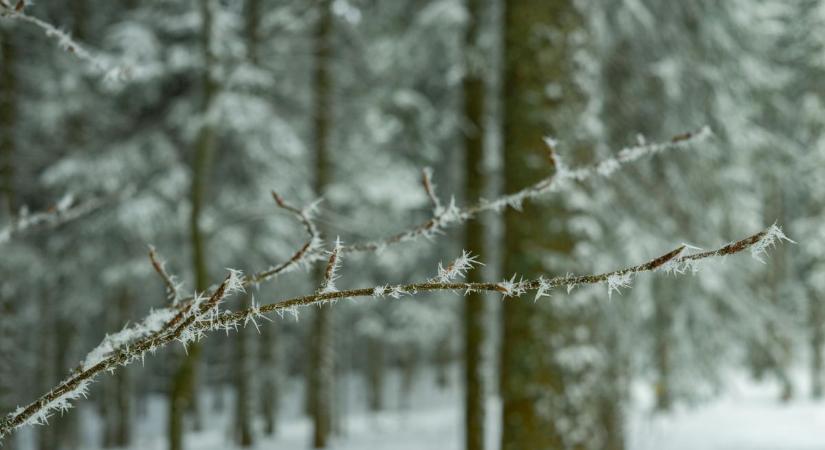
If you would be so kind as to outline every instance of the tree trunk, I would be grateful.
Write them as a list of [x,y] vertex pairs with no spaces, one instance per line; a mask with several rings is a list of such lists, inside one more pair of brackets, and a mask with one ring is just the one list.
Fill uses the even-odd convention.
[[17,106],[17,83],[15,70],[16,50],[13,40],[13,34],[3,25],[0,29],[0,208],[1,214],[8,213],[8,217],[13,217],[17,208],[15,199],[14,176],[14,165],[15,145],[14,134],[16,126]]
[[[39,305],[39,311],[45,311],[47,316],[42,319],[45,323],[43,328],[43,332],[38,334],[38,356],[37,360],[38,374],[38,383],[40,386],[40,390],[45,390],[50,389],[57,377],[54,365],[55,360],[54,355],[56,353],[55,349],[56,339],[53,338],[56,332],[56,319],[53,306],[53,300],[46,287],[40,294]],[[52,426],[40,427],[37,431],[37,450],[55,450],[58,446],[56,435],[56,428]]]
[[823,323],[825,320],[825,308],[823,308],[822,300],[813,292],[809,292],[808,300],[809,308],[810,345],[811,357],[811,396],[815,399],[821,399],[823,395],[823,362],[823,344],[825,344],[825,329],[823,329]]
[[[507,0],[505,5],[504,60],[505,68],[504,91],[504,192],[514,192],[544,177],[553,169],[547,159],[544,138],[563,127],[553,119],[561,118],[560,107],[573,114],[574,89],[570,37],[581,21],[571,0]],[[540,450],[567,448],[566,432],[559,427],[559,418],[572,418],[570,409],[579,406],[566,404],[566,382],[562,367],[554,358],[554,342],[563,339],[565,330],[575,325],[559,317],[551,302],[520,298],[506,300],[503,305],[502,348],[500,366],[500,389],[502,401],[501,450],[535,449]],[[560,256],[568,255],[573,247],[564,219],[567,214],[559,202],[539,206],[524,204],[523,213],[509,209],[504,214],[504,274],[534,278],[546,272],[543,262],[549,255]],[[551,82],[564,86],[562,99],[548,97],[546,87]],[[551,120],[558,129],[550,127]]]
[[[235,440],[238,446],[245,448],[253,446],[253,433],[252,429],[253,421],[252,395],[254,386],[253,380],[254,372],[250,334],[251,330],[247,327],[243,327],[238,330],[236,341],[235,362],[234,366],[235,376]],[[251,298],[247,297],[244,307],[251,307]]]
[[[218,89],[218,85],[211,74],[215,59],[212,49],[212,26],[213,16],[211,0],[200,0],[201,26],[201,49],[204,60],[202,79],[203,93],[201,113],[205,122],[201,127],[196,140],[192,164],[190,231],[192,251],[192,261],[196,290],[202,292],[209,288],[209,280],[206,262],[206,251],[204,237],[201,228],[201,218],[215,145],[215,131],[207,114]],[[197,377],[201,356],[201,347],[199,343],[192,343],[173,377],[169,405],[169,450],[183,450],[183,436],[184,414],[189,409],[194,410],[196,429],[200,420],[197,390],[198,381]]]
[[669,290],[662,288],[661,283],[653,282],[661,288],[654,290],[659,295],[653,303],[654,311],[654,321],[653,325],[655,342],[654,359],[656,370],[656,378],[654,389],[656,409],[661,412],[669,411],[672,405],[671,372],[671,339],[672,315],[670,298],[664,297]]
[[[485,179],[484,160],[484,138],[485,82],[478,58],[480,53],[479,42],[482,0],[467,0],[467,9],[469,16],[468,25],[465,31],[465,77],[463,81],[464,113],[464,162],[465,180],[464,193],[467,202],[472,202],[484,196]],[[483,450],[485,446],[485,385],[483,361],[484,357],[486,308],[484,293],[473,292],[466,296],[464,302],[464,411],[465,415],[464,434],[466,450]],[[482,221],[467,221],[464,239],[463,248],[474,253],[481,260],[485,259],[484,239],[485,235]],[[468,272],[467,282],[480,282],[484,280],[481,269]]]
[[418,359],[418,351],[414,348],[412,344],[408,344],[406,349],[402,349],[401,360],[401,384],[399,405],[401,410],[409,410],[411,407],[413,392],[415,384],[415,378]]
[[277,430],[277,421],[279,410],[279,390],[278,388],[280,379],[278,367],[277,332],[277,324],[266,324],[261,328],[260,343],[260,371],[261,369],[260,386],[261,410],[264,421],[264,433],[269,436],[274,435]]
[[[8,214],[9,219],[13,217],[17,208],[15,199],[14,178],[14,167],[15,141],[14,137],[17,109],[15,62],[15,46],[12,40],[13,34],[0,23],[0,218]],[[15,408],[19,400],[16,395],[17,387],[14,382],[16,375],[18,343],[18,321],[14,296],[8,296],[0,291],[0,410],[10,411]],[[16,435],[8,436],[4,444],[4,448],[15,450]]]
[[370,411],[375,412],[381,411],[384,407],[384,371],[385,367],[384,348],[384,342],[380,336],[367,336],[368,343],[367,356],[367,387],[368,403]]
[[[258,341],[260,350],[258,353],[260,369],[260,409],[264,424],[264,433],[268,436],[274,435],[277,429],[277,420],[279,409],[279,373],[277,364],[278,354],[277,348],[278,344],[278,331],[277,324],[264,324],[261,329]],[[247,54],[250,62],[255,65],[260,64],[259,51],[261,36],[260,24],[261,6],[260,0],[246,0],[245,9],[245,27]]]
[[[331,0],[319,0],[319,16],[314,34],[315,66],[312,76],[312,86],[314,93],[313,117],[314,153],[315,160],[314,181],[314,191],[317,196],[323,195],[330,180],[330,160],[328,141],[332,126],[331,119],[331,93],[332,83],[330,73],[333,20],[331,8]],[[313,448],[327,448],[332,426],[332,386],[334,375],[333,349],[331,340],[332,326],[332,310],[328,305],[324,305],[314,311],[311,341],[311,354],[309,384],[310,406],[313,422]],[[319,266],[314,275],[319,285],[324,276],[324,268]]]
[[449,370],[453,355],[450,336],[449,333],[445,333],[436,343],[435,353],[433,359],[435,375],[435,384],[438,389],[443,390],[447,389],[450,384],[450,377]]
[[[103,380],[103,417],[104,425],[103,448],[125,448],[131,444],[132,404],[132,387],[129,367],[123,367],[112,375]],[[129,311],[131,300],[129,292],[124,289],[117,301],[117,308],[108,310],[113,312],[107,319],[109,329],[116,328],[127,322],[130,316]]]

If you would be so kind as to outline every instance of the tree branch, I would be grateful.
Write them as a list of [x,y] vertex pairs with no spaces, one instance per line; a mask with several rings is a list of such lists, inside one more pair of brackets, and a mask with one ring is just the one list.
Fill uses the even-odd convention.
[[667,253],[642,264],[602,274],[558,277],[547,279],[530,280],[477,283],[429,281],[417,283],[380,286],[331,292],[320,290],[314,294],[285,300],[236,312],[218,310],[218,306],[222,300],[233,293],[242,291],[246,279],[234,270],[208,297],[198,296],[191,304],[152,312],[139,326],[123,330],[113,338],[109,337],[89,356],[73,375],[33,402],[7,415],[0,425],[0,439],[23,425],[43,423],[51,413],[68,409],[71,401],[85,395],[87,387],[101,372],[114,370],[120,366],[126,365],[176,340],[184,344],[198,339],[206,332],[214,330],[229,330],[266,313],[292,311],[299,307],[327,303],[341,299],[358,297],[391,298],[437,291],[451,291],[463,293],[487,291],[500,293],[508,297],[519,296],[529,291],[537,291],[537,297],[545,296],[553,288],[605,283],[611,286],[611,281],[619,278],[626,280],[639,273],[657,271],[680,273],[697,270],[697,262],[707,259],[727,256],[749,250],[756,259],[771,246],[787,238],[779,227],[773,225],[768,229],[714,250],[685,255],[687,247],[683,245]]
[[122,191],[111,194],[93,198],[77,203],[72,195],[66,195],[54,205],[43,211],[32,213],[22,213],[11,220],[9,224],[0,229],[0,244],[8,242],[15,236],[40,228],[53,228],[86,216],[100,209],[107,204],[133,195],[136,191],[135,186],[129,186]]
[[561,189],[566,181],[582,181],[595,176],[610,176],[624,165],[645,157],[672,150],[684,149],[692,145],[709,139],[712,133],[709,127],[704,127],[696,131],[678,135],[663,143],[642,144],[622,149],[616,155],[578,169],[570,169],[563,164],[555,150],[556,142],[549,138],[546,143],[549,151],[551,164],[554,170],[551,175],[519,191],[490,201],[482,199],[467,207],[459,208],[452,202],[447,207],[443,207],[435,196],[429,176],[425,171],[424,184],[427,195],[436,206],[434,215],[423,223],[404,231],[380,240],[343,246],[343,253],[377,251],[387,246],[414,240],[421,237],[431,237],[448,227],[456,225],[487,211],[500,211],[506,208],[520,209],[524,201],[533,200]]

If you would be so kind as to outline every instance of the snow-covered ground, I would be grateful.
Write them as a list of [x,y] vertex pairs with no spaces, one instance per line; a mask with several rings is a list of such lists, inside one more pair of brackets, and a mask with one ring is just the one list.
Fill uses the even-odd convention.
[[637,403],[631,415],[628,433],[629,450],[825,450],[825,402],[808,400],[808,390],[803,373],[798,373],[797,393],[798,399],[787,403],[779,402],[779,386],[768,381],[757,383],[745,376],[736,375],[729,378],[724,394],[713,400],[691,407],[678,407],[675,412],[665,415],[652,415],[643,394],[636,393]]
[[[650,398],[641,384],[635,391],[636,402],[629,412],[628,450],[825,450],[825,403],[799,399],[786,404],[778,402],[778,387],[770,383],[756,383],[744,376],[732,376],[726,393],[713,400],[691,407],[681,406],[668,415],[654,415],[649,410]],[[341,433],[331,448],[341,450],[410,450],[429,449],[448,450],[461,448],[460,425],[461,421],[460,394],[455,385],[445,391],[435,388],[432,375],[420,376],[407,410],[400,407],[398,376],[391,377],[387,387],[387,410],[377,414],[366,412],[362,400],[362,387],[357,377],[352,377],[345,382],[347,394],[341,398],[341,405],[351,412],[340,424]],[[302,391],[299,382],[292,382],[275,439],[258,439],[255,449],[288,450],[309,448],[310,422],[300,414]],[[140,422],[133,448],[144,450],[165,449],[165,406],[161,397],[150,402],[148,413]],[[232,448],[230,437],[231,421],[227,414],[207,414],[204,431],[187,435],[188,449],[213,450]],[[491,449],[497,449],[499,402],[492,398],[488,405],[490,423],[488,441]],[[86,441],[93,442],[100,435],[93,407],[83,407]],[[798,392],[801,398],[806,391],[800,384]]]

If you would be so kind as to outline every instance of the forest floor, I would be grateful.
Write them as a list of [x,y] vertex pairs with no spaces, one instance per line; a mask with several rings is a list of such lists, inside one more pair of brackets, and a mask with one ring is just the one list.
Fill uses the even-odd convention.
[[[712,399],[689,406],[679,406],[667,415],[651,413],[649,390],[640,384],[634,390],[634,404],[629,412],[628,450],[825,450],[825,403],[801,399],[806,392],[800,384],[798,389],[799,399],[784,403],[778,401],[778,385],[770,382],[757,383],[744,376],[732,376],[724,393]],[[358,377],[348,377],[343,384],[346,389],[339,406],[351,412],[337,424],[341,432],[331,448],[338,450],[415,450],[428,449],[443,450],[460,449],[461,395],[455,383],[445,389],[437,389],[432,374],[421,374],[412,394],[405,399],[400,396],[400,381],[398,376],[390,376],[386,388],[387,410],[377,413],[367,412],[363,403],[363,386]],[[277,437],[259,439],[254,448],[272,450],[309,449],[310,423],[301,413],[302,400],[301,384],[295,380],[290,386],[281,415]],[[191,433],[187,435],[188,449],[215,450],[231,448],[231,394],[225,394],[225,412],[206,414],[204,431]],[[165,450],[165,405],[163,399],[159,397],[148,402],[146,412],[139,421],[134,449],[149,450]],[[84,442],[95,442],[100,435],[100,421],[92,407],[87,405],[81,408],[84,419]],[[488,404],[489,429],[488,448],[495,449],[500,430],[497,422],[500,412],[499,402],[492,398]],[[213,410],[214,398],[206,402],[207,409]]]

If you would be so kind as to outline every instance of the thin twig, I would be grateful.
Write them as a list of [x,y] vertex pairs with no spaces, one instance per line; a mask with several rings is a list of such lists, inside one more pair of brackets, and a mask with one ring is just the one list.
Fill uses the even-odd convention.
[[53,228],[86,216],[100,209],[106,205],[133,195],[138,190],[133,186],[129,186],[119,192],[93,198],[77,203],[72,196],[66,195],[54,205],[45,210],[34,213],[23,213],[13,218],[10,223],[0,229],[0,244],[8,242],[13,238],[26,232],[42,228]]
[[[578,169],[566,168],[555,151],[555,141],[549,140],[547,146],[552,156],[550,160],[554,170],[551,175],[517,192],[492,200],[481,200],[467,207],[459,208],[453,203],[436,211],[432,217],[416,226],[380,240],[349,245],[342,249],[344,253],[377,251],[387,246],[413,240],[423,236],[431,237],[449,226],[457,225],[479,214],[489,211],[499,211],[508,207],[519,209],[525,201],[533,200],[560,189],[566,181],[582,181],[595,176],[609,176],[624,165],[638,160],[644,157],[675,149],[682,149],[709,138],[713,134],[707,126],[694,132],[684,133],[673,138],[669,142],[661,143],[642,144],[622,149],[617,155]],[[434,196],[431,185],[427,187],[427,178],[425,174],[425,190],[432,201]]]
[[178,286],[174,281],[174,277],[167,272],[165,268],[165,261],[160,260],[154,247],[150,245],[149,248],[149,257],[152,265],[157,274],[160,276],[166,288],[167,299],[172,305],[176,305],[179,302],[180,298]]

